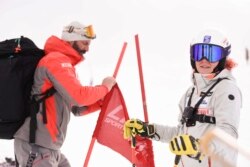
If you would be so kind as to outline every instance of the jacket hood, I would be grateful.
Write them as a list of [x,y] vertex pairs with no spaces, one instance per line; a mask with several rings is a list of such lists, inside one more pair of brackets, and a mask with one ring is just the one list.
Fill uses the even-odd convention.
[[84,56],[80,55],[70,44],[65,41],[62,40],[55,36],[52,36],[48,38],[45,44],[44,51],[45,49],[45,54],[48,54],[52,52],[59,52],[65,55],[70,58],[71,61],[73,65],[77,65],[76,64],[84,59]]

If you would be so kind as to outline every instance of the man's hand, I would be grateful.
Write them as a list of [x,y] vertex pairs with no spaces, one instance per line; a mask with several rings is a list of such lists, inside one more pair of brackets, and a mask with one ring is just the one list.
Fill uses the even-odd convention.
[[107,77],[103,79],[102,84],[103,85],[107,87],[109,92],[116,83],[116,81],[114,77]]
[[147,137],[151,138],[154,137],[155,133],[155,130],[154,125],[150,124],[148,124],[138,119],[129,119],[131,120],[127,120],[124,125],[124,139],[128,139],[132,137],[132,136],[135,137],[135,135],[139,135],[143,137]]

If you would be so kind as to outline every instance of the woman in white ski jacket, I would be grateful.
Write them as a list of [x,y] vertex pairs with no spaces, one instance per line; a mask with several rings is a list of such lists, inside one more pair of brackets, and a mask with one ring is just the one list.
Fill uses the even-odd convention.
[[[235,83],[235,79],[232,75],[231,70],[236,64],[227,56],[230,54],[231,45],[224,35],[216,30],[205,30],[198,34],[192,41],[190,49],[190,55],[191,65],[194,71],[192,78],[193,84],[185,93],[181,99],[179,104],[180,112],[178,119],[179,123],[176,127],[172,127],[164,125],[154,124],[149,124],[136,119],[127,120],[124,126],[124,138],[127,139],[131,137],[131,129],[135,129],[134,133],[164,142],[170,142],[170,147],[171,151],[182,155],[176,159],[175,165],[181,167],[223,167],[220,162],[205,155],[203,156],[200,149],[196,155],[187,154],[195,150],[187,146],[189,141],[193,146],[199,148],[199,143],[191,139],[199,139],[207,132],[215,127],[222,130],[236,139],[238,138],[238,129],[240,117],[240,112],[242,101],[241,92]],[[222,156],[224,160],[229,161],[235,167],[237,163],[237,152],[225,146],[217,141],[212,141],[210,147],[216,154]],[[176,144],[183,144],[172,139],[177,136],[182,136],[182,138],[187,147],[187,151],[175,149]]]

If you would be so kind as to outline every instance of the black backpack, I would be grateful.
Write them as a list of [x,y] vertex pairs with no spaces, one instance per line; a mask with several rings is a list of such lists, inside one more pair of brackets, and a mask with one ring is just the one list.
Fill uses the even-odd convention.
[[21,36],[20,38],[12,39],[7,40],[0,42],[0,139],[12,139],[15,133],[23,123],[26,117],[30,115],[30,95],[31,89],[33,82],[33,78],[36,67],[39,61],[44,55],[44,51],[38,48],[31,39]]

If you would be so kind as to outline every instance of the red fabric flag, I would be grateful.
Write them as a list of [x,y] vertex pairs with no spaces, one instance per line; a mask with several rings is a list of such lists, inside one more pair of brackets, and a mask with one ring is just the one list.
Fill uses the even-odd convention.
[[134,152],[134,157],[132,162],[132,153],[131,142],[124,139],[123,136],[123,126],[126,120],[130,119],[129,118],[126,106],[121,92],[117,84],[116,84],[105,98],[103,104],[97,123],[93,136],[96,138],[99,143],[106,146],[119,153],[130,161],[136,165],[136,167],[154,167],[154,159],[152,145],[152,141],[146,138],[136,137],[136,146]]

